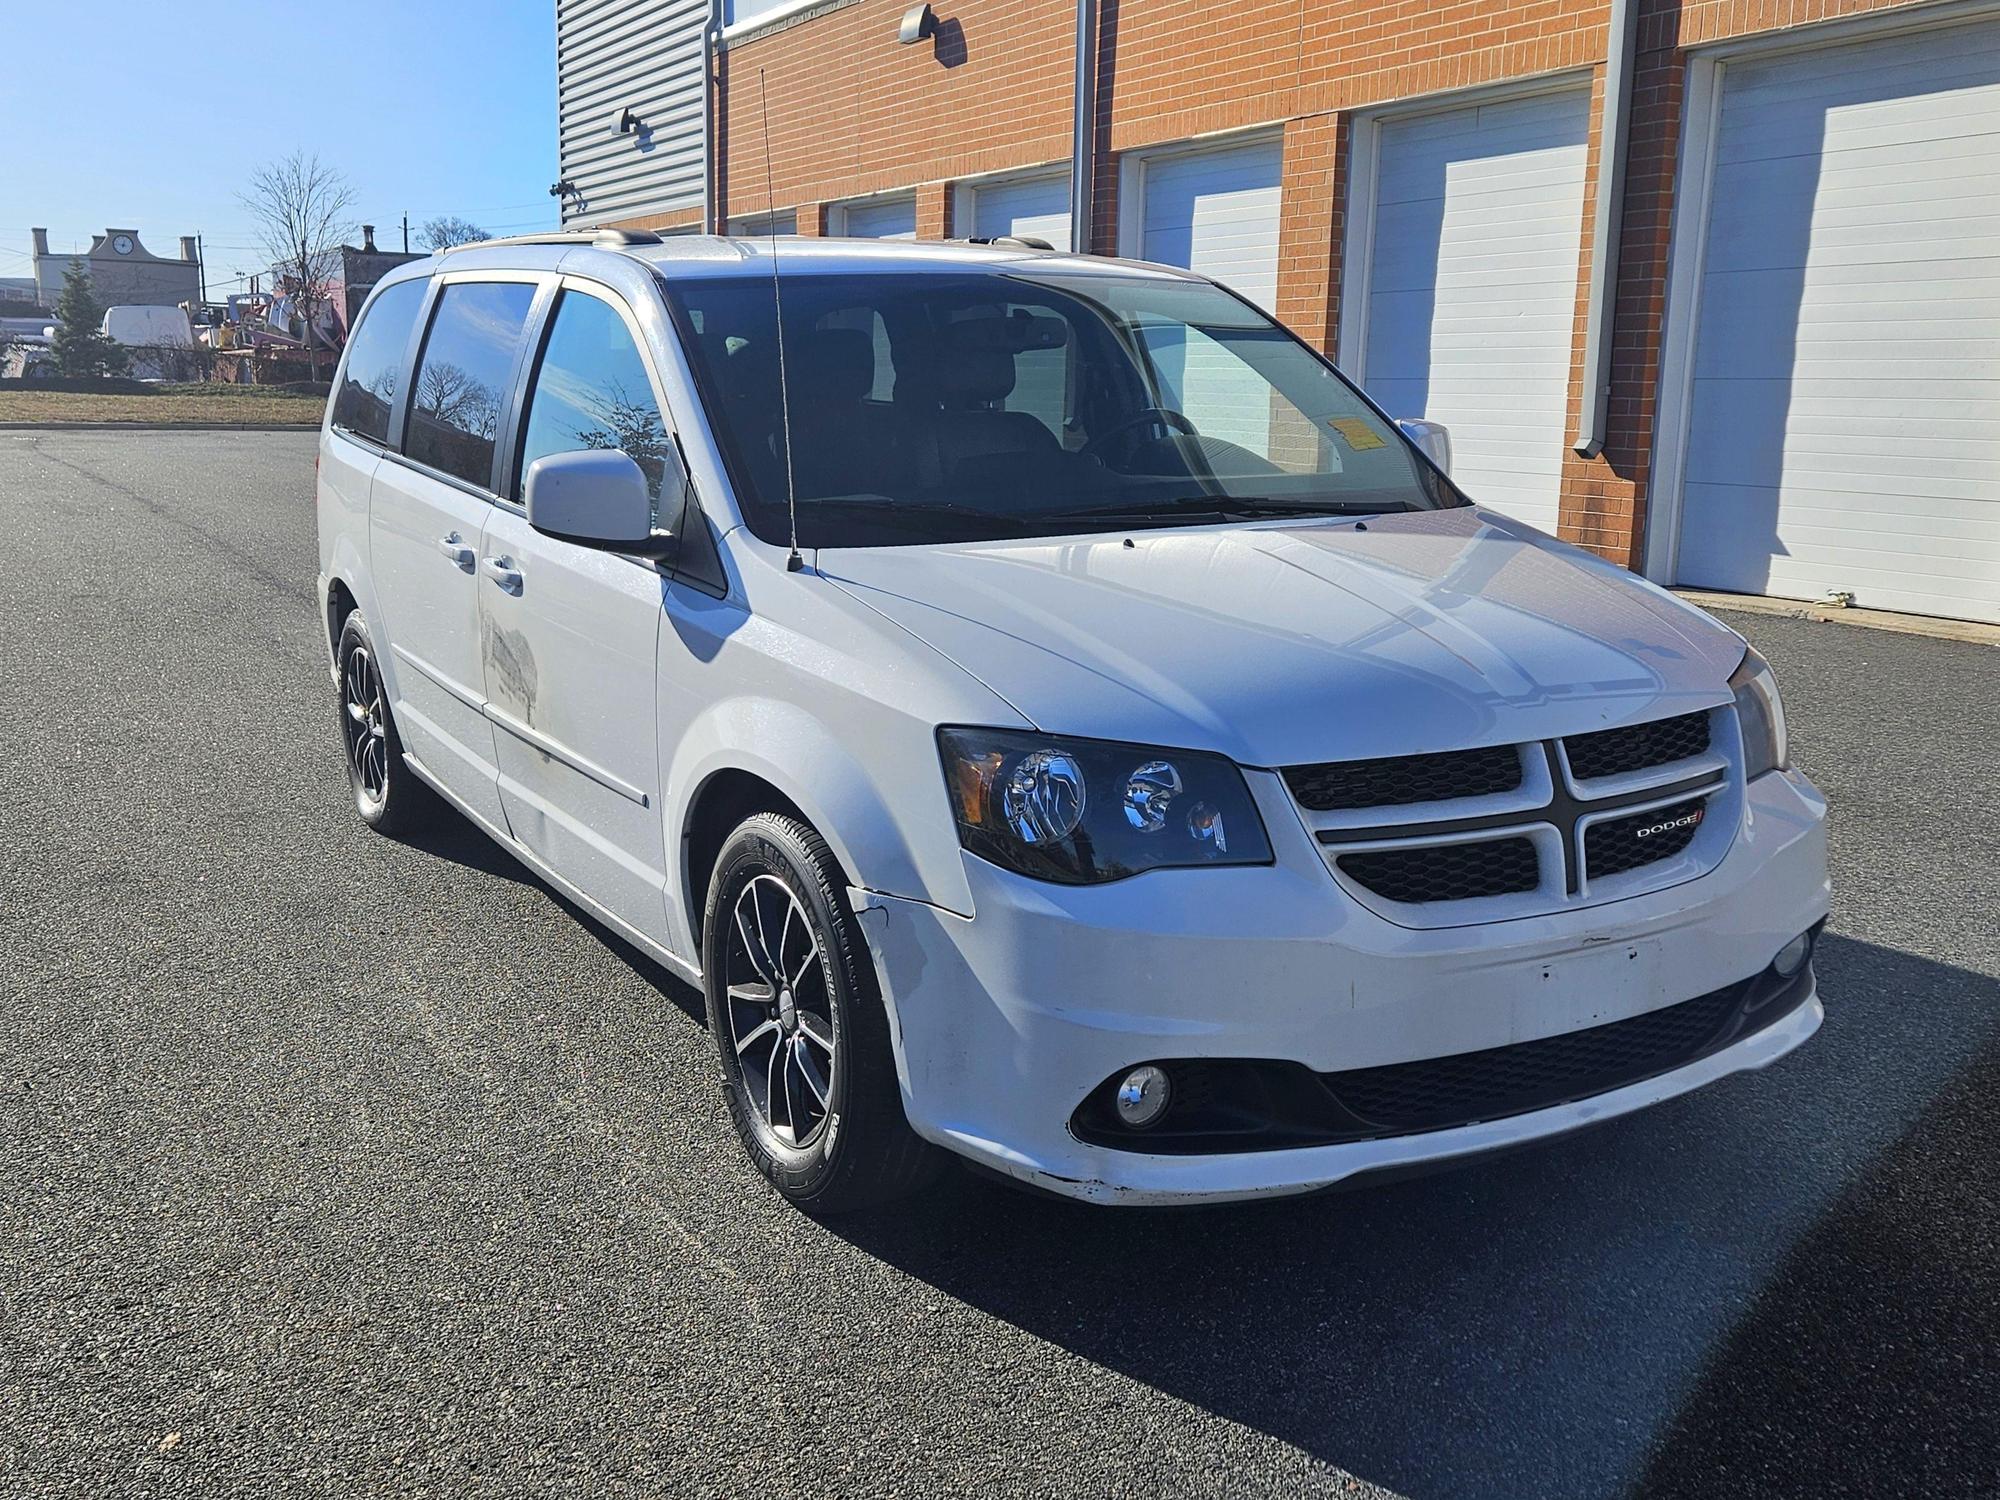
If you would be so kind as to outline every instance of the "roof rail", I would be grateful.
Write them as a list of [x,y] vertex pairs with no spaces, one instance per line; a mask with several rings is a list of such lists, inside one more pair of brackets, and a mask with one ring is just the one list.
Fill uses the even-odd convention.
[[605,228],[550,232],[485,239],[449,247],[439,253],[448,254],[460,250],[501,246],[553,245],[587,245],[604,249],[617,249],[663,243],[659,235],[647,230]]
[[968,236],[963,242],[968,244],[1012,248],[1022,248],[1040,251],[1051,252],[1056,248],[1046,239],[1038,236],[1020,235],[1001,235],[997,236]]

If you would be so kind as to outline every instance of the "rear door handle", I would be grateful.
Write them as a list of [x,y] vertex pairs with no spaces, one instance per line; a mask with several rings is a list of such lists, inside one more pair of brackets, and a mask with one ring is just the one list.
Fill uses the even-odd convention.
[[512,595],[519,595],[523,588],[523,576],[510,557],[487,558],[484,565],[487,575],[504,591]]
[[460,570],[469,574],[474,571],[476,559],[475,551],[471,546],[466,545],[458,532],[454,531],[438,540],[437,546]]

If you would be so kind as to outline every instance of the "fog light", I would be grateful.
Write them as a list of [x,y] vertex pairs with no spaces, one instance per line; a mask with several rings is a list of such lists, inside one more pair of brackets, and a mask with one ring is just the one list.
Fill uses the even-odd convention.
[[1160,1067],[1144,1065],[1130,1071],[1120,1083],[1116,1096],[1116,1110],[1121,1122],[1131,1129],[1145,1129],[1157,1122],[1167,1109],[1172,1093],[1169,1077]]
[[1797,974],[1803,967],[1812,948],[1811,933],[1807,932],[1799,935],[1785,945],[1778,953],[1772,963],[1772,968],[1780,977],[1789,978]]

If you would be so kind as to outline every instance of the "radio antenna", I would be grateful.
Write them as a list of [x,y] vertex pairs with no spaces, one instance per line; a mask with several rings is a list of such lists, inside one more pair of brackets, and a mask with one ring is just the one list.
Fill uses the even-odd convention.
[[777,219],[775,215],[767,100],[765,86],[765,69],[759,68],[759,96],[767,193],[767,218],[774,303],[781,415],[785,461],[790,548],[786,566],[789,572],[800,572],[804,567],[799,548],[797,500],[792,448],[792,425],[790,416],[778,251]]

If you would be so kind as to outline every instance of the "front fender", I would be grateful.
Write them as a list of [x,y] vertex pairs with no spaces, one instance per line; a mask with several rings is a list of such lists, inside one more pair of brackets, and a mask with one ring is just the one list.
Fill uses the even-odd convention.
[[[688,853],[691,816],[707,783],[724,771],[746,772],[768,782],[790,800],[827,842],[850,881],[861,888],[926,902],[969,916],[970,896],[931,727],[875,705],[871,724],[845,734],[796,704],[765,697],[738,697],[709,706],[692,721],[668,758],[664,792],[666,846],[676,862],[680,899],[668,914],[682,952],[698,951],[685,895],[695,887]],[[871,757],[865,763],[846,747],[867,744]]]

